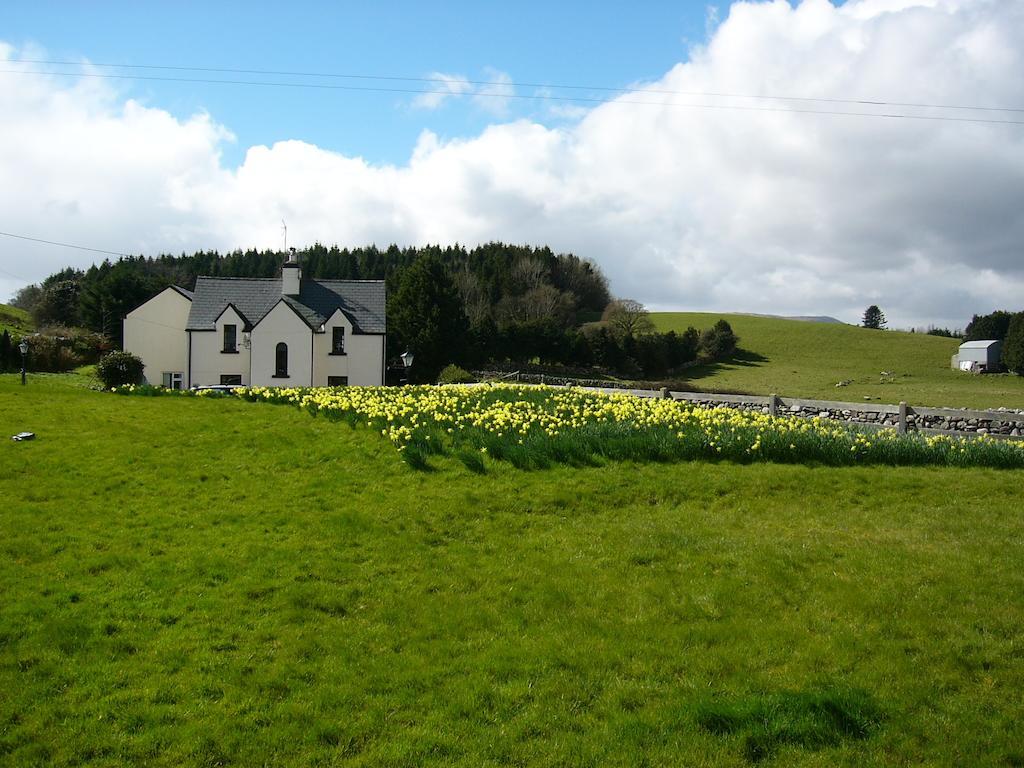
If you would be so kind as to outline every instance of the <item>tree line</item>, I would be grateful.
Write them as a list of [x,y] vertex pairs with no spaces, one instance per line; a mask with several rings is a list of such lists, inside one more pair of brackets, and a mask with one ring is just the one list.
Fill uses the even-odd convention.
[[[569,313],[560,310],[544,281],[520,283],[517,293],[505,296],[490,310],[474,305],[475,292],[466,288],[465,273],[454,270],[435,254],[428,252],[400,273],[388,305],[388,347],[392,356],[407,348],[415,351],[416,360],[411,379],[430,383],[449,362],[470,367],[496,362],[531,363],[593,369],[630,378],[662,378],[697,360],[718,360],[734,354],[738,340],[724,319],[702,333],[691,327],[681,334],[656,332],[643,306],[633,300],[607,300],[599,319],[581,324],[571,321]],[[514,272],[521,277],[532,273],[528,266],[519,265]]]
[[[415,378],[429,381],[448,363],[475,366],[496,362],[531,362],[591,368],[631,377],[661,378],[698,359],[719,359],[735,351],[736,341],[730,327],[656,334],[643,307],[627,300],[613,300],[606,277],[594,263],[570,253],[557,254],[547,247],[521,246],[494,242],[471,248],[460,246],[338,248],[319,244],[297,251],[305,277],[320,279],[384,279],[388,290],[388,360],[410,348],[416,353]],[[30,312],[38,327],[56,326],[64,330],[78,326],[121,345],[123,316],[172,284],[192,290],[199,275],[227,277],[278,277],[283,259],[281,252],[250,250],[221,254],[215,251],[153,257],[126,257],[80,270],[67,268],[21,290],[11,303]]]
[[964,331],[964,337],[966,341],[981,340],[997,340],[1002,342],[1001,362],[1008,370],[1024,376],[1024,311],[1015,313],[1003,310],[999,310],[988,314],[974,315]]
[[[490,243],[470,249],[460,246],[411,248],[393,245],[383,250],[374,246],[352,249],[317,244],[297,252],[302,262],[304,276],[317,279],[384,279],[393,293],[397,275],[421,257],[431,255],[441,258],[459,285],[467,314],[476,321],[488,316],[500,324],[552,316],[570,323],[581,313],[600,313],[610,300],[607,280],[595,264],[571,254],[556,254],[549,248]],[[121,342],[121,320],[130,311],[172,284],[192,290],[198,276],[269,278],[279,276],[283,257],[279,251],[249,250],[221,254],[216,251],[201,251],[190,255],[147,257],[125,257],[113,262],[108,260],[83,271],[68,267],[47,277],[41,284],[28,286],[17,293],[13,305],[30,311],[37,325],[82,326]]]

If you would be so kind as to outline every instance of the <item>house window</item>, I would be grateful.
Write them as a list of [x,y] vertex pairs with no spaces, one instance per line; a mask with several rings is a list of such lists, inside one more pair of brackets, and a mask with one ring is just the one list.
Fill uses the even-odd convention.
[[340,387],[348,385],[348,376],[328,376],[328,387]]
[[223,353],[237,353],[237,326],[233,324],[225,324],[223,330]]
[[183,373],[179,372],[162,372],[162,386],[168,389],[181,390],[183,387]]
[[276,345],[275,356],[275,378],[288,378],[288,349],[287,344],[281,342]]
[[331,354],[334,355],[345,355],[345,327],[333,327],[332,349]]
[[220,385],[242,385],[242,378],[240,374],[226,374],[220,376]]

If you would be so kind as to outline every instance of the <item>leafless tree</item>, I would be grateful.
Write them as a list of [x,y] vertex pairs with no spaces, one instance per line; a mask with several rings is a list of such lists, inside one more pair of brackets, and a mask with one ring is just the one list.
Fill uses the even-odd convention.
[[549,284],[542,284],[521,295],[505,297],[499,304],[497,310],[500,323],[504,325],[519,324],[546,320],[551,320],[563,324],[567,322],[575,307],[575,297],[570,293],[562,293]]
[[630,299],[616,299],[609,303],[603,314],[602,318],[619,337],[634,337],[653,332],[654,326],[644,305],[637,301]]
[[465,268],[455,274],[453,280],[463,302],[465,312],[471,326],[478,326],[492,315],[492,309],[491,302],[478,277]]
[[527,257],[522,257],[513,264],[511,271],[511,277],[517,293],[524,293],[538,288],[548,283],[548,274],[545,265],[538,259]]

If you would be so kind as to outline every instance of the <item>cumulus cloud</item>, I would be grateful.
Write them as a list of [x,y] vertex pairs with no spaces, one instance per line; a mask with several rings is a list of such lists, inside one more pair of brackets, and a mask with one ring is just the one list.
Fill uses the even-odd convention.
[[[508,241],[542,243],[592,258],[608,272],[614,291],[657,308],[835,315],[854,322],[868,303],[880,304],[894,324],[963,325],[973,312],[1023,307],[1024,126],[816,114],[786,109],[1020,120],[1014,113],[833,103],[838,98],[910,103],[1021,107],[1024,100],[1024,4],[991,0],[851,0],[838,8],[825,0],[807,0],[795,6],[782,2],[735,3],[719,19],[710,38],[658,80],[588,111],[569,125],[520,119],[494,124],[475,136],[445,142],[425,130],[404,165],[376,165],[295,140],[249,148],[239,168],[224,168],[218,150],[231,134],[208,114],[182,119],[123,98],[99,85],[24,76],[0,78],[0,166],[11,183],[0,185],[1,229],[137,252],[280,245],[279,220],[287,219],[292,239],[344,244]],[[22,247],[0,242],[0,267],[37,280],[54,268],[18,261]],[[749,97],[769,95],[821,100],[783,102]]]

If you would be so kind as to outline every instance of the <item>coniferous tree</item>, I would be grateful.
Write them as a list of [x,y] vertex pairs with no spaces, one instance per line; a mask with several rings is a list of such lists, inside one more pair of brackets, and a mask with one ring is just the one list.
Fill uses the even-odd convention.
[[1024,312],[1020,312],[1013,315],[1008,325],[1008,330],[1003,344],[1002,355],[1002,363],[1009,370],[1020,375],[1024,375]]
[[388,302],[388,320],[389,342],[394,356],[408,350],[415,354],[411,378],[415,382],[433,382],[441,370],[449,363],[461,363],[462,351],[465,346],[469,327],[458,292],[439,256],[429,253],[423,255],[401,273],[397,289]]
[[886,317],[880,308],[876,305],[871,305],[865,310],[862,321],[863,328],[878,329],[884,329],[886,326]]
[[1002,340],[1006,337],[1013,314],[1009,312],[1000,310],[986,315],[974,315],[971,321],[967,326],[964,333],[965,340],[969,341],[978,340]]

